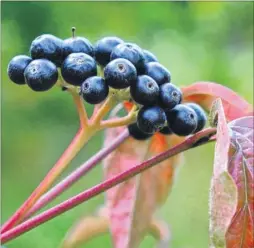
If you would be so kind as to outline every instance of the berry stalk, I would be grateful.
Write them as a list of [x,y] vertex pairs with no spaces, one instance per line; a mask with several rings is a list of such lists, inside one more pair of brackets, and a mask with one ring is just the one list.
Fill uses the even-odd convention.
[[60,182],[49,191],[42,196],[35,204],[26,215],[25,218],[28,218],[58,196],[70,187],[89,171],[92,169],[100,162],[119,146],[122,143],[129,137],[129,133],[127,129],[120,135],[115,139],[114,139],[110,145],[101,150],[73,172],[68,176]]
[[92,121],[93,125],[100,125],[100,123],[102,120],[106,115],[112,108],[117,102],[116,95],[114,91],[112,92],[110,92],[110,94],[106,100],[105,101],[100,108],[96,109],[95,110],[91,118],[91,123]]
[[136,111],[137,107],[138,106],[134,105],[131,110],[126,116],[119,118],[115,119],[111,119],[107,120],[101,122],[101,128],[110,128],[122,126],[128,125],[135,121],[136,119]]
[[95,133],[97,130],[88,125],[88,121],[86,112],[82,101],[79,95],[75,91],[70,91],[72,95],[77,108],[80,120],[80,127],[77,133],[68,147],[56,163],[43,180],[30,196],[8,221],[3,225],[1,229],[1,233],[3,233],[22,221],[24,217],[31,208],[36,202],[49,188],[53,184],[56,179],[64,170],[81,149]]
[[1,241],[3,244],[10,240],[11,240],[32,229],[41,224],[67,211],[84,202],[117,185],[146,170],[168,158],[187,150],[200,145],[206,144],[210,141],[210,137],[216,133],[216,128],[209,128],[193,135],[180,144],[138,165],[136,165],[130,169],[118,175],[95,186],[65,201],[58,205],[26,221],[14,228],[4,233],[1,237]]

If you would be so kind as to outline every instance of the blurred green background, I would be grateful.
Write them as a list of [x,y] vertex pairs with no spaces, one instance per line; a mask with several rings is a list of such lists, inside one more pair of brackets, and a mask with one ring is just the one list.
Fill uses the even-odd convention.
[[[2,68],[2,221],[6,220],[30,194],[65,149],[78,128],[78,119],[71,97],[55,88],[46,93],[34,93],[27,86],[22,87],[11,83],[7,76],[6,69],[11,58],[18,54],[28,54],[30,43],[37,36],[44,33],[51,33],[62,38],[68,38],[71,34],[70,27],[76,26],[78,35],[87,37],[93,42],[106,35],[116,35],[127,41],[135,42],[144,48],[151,50],[172,73],[173,82],[179,85],[187,85],[196,81],[214,81],[231,88],[253,103],[253,2],[142,2],[2,2]],[[208,194],[213,161],[213,144],[186,153],[185,163],[179,168],[172,193],[158,214],[170,224],[172,232],[172,248],[201,248],[208,247]],[[80,216],[92,214],[104,200],[104,196],[100,195],[94,199],[37,228],[7,244],[7,248],[56,248],[68,229]],[[54,202],[51,206],[79,192],[100,181],[102,177],[101,167],[99,166],[83,179]],[[102,132],[93,139],[71,164],[65,175],[79,165],[101,147],[103,136]],[[112,247],[109,235],[104,235],[93,240],[84,246],[88,248],[95,247]],[[147,237],[140,247],[153,247],[155,243],[151,237]]]

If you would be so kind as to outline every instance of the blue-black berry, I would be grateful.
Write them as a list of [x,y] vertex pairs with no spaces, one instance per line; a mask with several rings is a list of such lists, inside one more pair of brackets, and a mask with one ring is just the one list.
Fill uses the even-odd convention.
[[133,43],[124,43],[117,45],[112,51],[110,59],[113,60],[119,58],[123,58],[129,60],[136,68],[138,72],[143,71],[144,71],[145,65],[145,59],[143,51],[139,46]]
[[86,79],[82,84],[81,87],[81,93],[85,101],[91,104],[98,104],[105,100],[107,97],[109,92],[109,88],[107,84],[106,86],[105,80],[102,77],[96,76]]
[[61,68],[62,75],[65,81],[73,85],[80,86],[87,78],[98,75],[97,74],[97,68],[96,61],[90,56],[84,53],[73,53],[68,56],[67,57],[64,61]]
[[145,74],[153,78],[158,84],[158,85],[162,85],[162,84],[170,82],[171,78],[170,72],[162,65],[160,63],[156,62],[151,62],[146,64]]
[[95,45],[95,56],[96,60],[100,65],[105,66],[110,62],[110,56],[113,49],[118,45],[122,43],[124,41],[117,37],[105,37],[101,39],[97,41],[97,42]]
[[53,87],[53,85],[57,82],[58,76],[58,71],[56,66],[51,61],[44,59],[39,59],[37,60],[33,60],[26,68],[24,74],[25,80],[27,84],[32,90],[37,91],[46,91]]
[[171,109],[181,102],[182,98],[182,93],[180,89],[173,84],[169,83],[165,83],[160,86],[160,95],[159,100],[160,106],[167,109]]
[[205,126],[207,121],[207,117],[204,110],[197,104],[193,103],[189,103],[185,105],[193,109],[195,112],[197,116],[197,127],[194,132],[195,133],[201,131]]
[[32,60],[31,58],[25,55],[19,55],[17,56],[16,56],[9,62],[7,71],[9,76],[10,80],[17,84],[25,84],[24,72],[26,68]]
[[130,124],[128,127],[129,132],[130,136],[137,140],[146,140],[150,138],[153,134],[144,133],[144,132],[140,130],[137,124],[138,123],[132,123],[134,124]]
[[197,126],[197,116],[194,110],[186,105],[180,104],[176,106],[176,107],[169,111],[166,111],[167,119],[169,127],[172,131],[174,133],[180,136],[186,136],[192,134],[196,130]]
[[172,130],[167,126],[166,126],[162,128],[159,132],[165,135],[169,135],[172,134]]
[[30,51],[32,59],[38,59],[42,58],[50,60],[58,66],[60,66],[63,60],[63,55],[62,51],[63,41],[60,39],[52,35],[48,34],[45,34],[38,37],[34,40],[33,41],[30,47]]
[[154,54],[147,50],[143,50],[144,55],[145,59],[145,63],[154,62],[158,62],[158,60],[156,56]]
[[65,59],[69,54],[74,53],[84,53],[89,55],[92,57],[94,57],[94,48],[90,41],[87,39],[83,37],[70,37],[72,38],[65,39],[63,42],[63,58]]
[[140,130],[146,133],[151,134],[152,134],[158,131],[163,128],[166,122],[166,115],[163,109],[157,106],[152,106],[154,107],[144,107],[139,111],[137,119],[137,124]]
[[153,105],[157,103],[159,95],[159,89],[160,91],[158,84],[150,77],[146,75],[143,75],[138,77],[137,82],[133,83],[130,88],[131,95],[134,100],[138,103],[144,105]]
[[117,89],[121,89],[129,87],[131,84],[136,82],[137,78],[137,72],[135,66],[129,61],[125,59],[116,59],[107,64],[107,65],[104,70],[104,75],[106,83],[113,88]]

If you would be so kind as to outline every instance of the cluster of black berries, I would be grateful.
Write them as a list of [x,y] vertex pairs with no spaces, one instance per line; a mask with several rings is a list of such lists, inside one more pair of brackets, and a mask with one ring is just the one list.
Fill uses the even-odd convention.
[[[206,120],[206,116],[202,108],[197,105],[192,103],[186,104],[181,104],[182,98],[182,94],[180,89],[171,83],[171,77],[170,73],[164,66],[159,63],[157,59],[153,54],[146,50],[141,49],[138,45],[131,43],[127,43],[116,37],[106,37],[99,40],[94,47],[87,38],[79,37],[75,37],[73,28],[73,37],[63,40],[51,35],[46,34],[38,37],[31,44],[30,51],[31,57],[20,55],[13,58],[8,65],[8,74],[11,80],[17,84],[27,84],[33,91],[45,91],[51,89],[58,79],[58,67],[61,67],[61,74],[66,83],[76,86],[80,86],[80,93],[83,97],[85,101],[91,104],[99,104],[107,98],[109,91],[109,87],[119,90],[129,88],[132,100],[142,107],[138,112],[137,123],[129,125],[129,132],[135,139],[144,140],[151,137],[154,133],[159,131],[164,134],[169,134],[174,133],[178,135],[185,136],[199,131],[205,126]],[[104,76],[97,76],[97,64],[104,69]]]

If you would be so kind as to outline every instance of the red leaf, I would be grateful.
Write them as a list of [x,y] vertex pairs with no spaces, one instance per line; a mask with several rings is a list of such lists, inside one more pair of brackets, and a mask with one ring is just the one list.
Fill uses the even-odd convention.
[[254,120],[253,116],[238,119],[228,124],[231,131],[231,142],[230,147],[231,149],[230,160],[228,164],[228,170],[236,185],[238,190],[238,200],[237,209],[226,234],[227,247],[242,247],[246,248],[250,247],[254,247],[254,214],[253,212],[254,200],[254,146],[253,142],[254,136]]
[[[180,157],[176,156],[163,162],[159,165],[144,172],[134,178],[127,181],[111,189],[106,192],[106,205],[108,209],[110,222],[109,223],[115,248],[137,248],[146,234],[151,231],[153,223],[153,215],[158,206],[164,202],[167,197],[172,183],[174,168]],[[134,165],[154,155],[166,150],[170,145],[164,136],[157,134],[149,141],[138,141],[131,138],[123,144],[105,160],[105,174],[106,178],[110,178],[115,175],[130,168]],[[106,142],[121,132],[121,128],[116,129],[111,129],[107,130],[107,138]],[[181,139],[175,138],[170,142],[180,142]]]
[[253,153],[253,140],[254,132],[253,125],[254,121],[253,116],[244,117],[227,124],[221,101],[219,100],[217,109],[218,115],[218,121],[217,140],[215,154],[214,171],[211,186],[210,206],[211,216],[210,225],[211,243],[211,247],[244,248],[249,248],[254,246],[253,239],[253,210],[254,196],[253,192],[254,188],[253,177],[253,162],[254,158]]
[[240,96],[230,89],[222,85],[210,82],[198,82],[188,86],[182,88],[183,94],[183,98],[185,102],[195,102],[199,104],[208,111],[210,111],[212,105],[215,99],[220,98],[222,101],[223,106],[225,115],[228,121],[248,115],[252,115],[253,111],[253,106],[246,101]]

